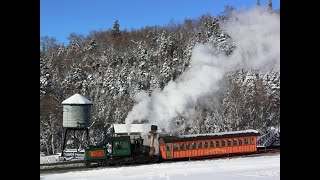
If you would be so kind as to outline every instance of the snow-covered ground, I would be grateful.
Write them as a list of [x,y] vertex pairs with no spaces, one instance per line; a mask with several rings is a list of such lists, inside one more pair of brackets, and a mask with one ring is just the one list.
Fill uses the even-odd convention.
[[82,180],[92,179],[97,180],[102,180],[106,179],[111,180],[178,180],[182,179],[185,180],[191,180],[195,179],[200,180],[210,180],[214,179],[221,180],[229,180],[233,179],[242,180],[254,180],[252,179],[271,180],[280,179],[280,154],[254,157],[243,157],[205,160],[197,161],[188,161],[147,165],[126,167],[97,169],[84,171],[78,171],[59,174],[41,174],[39,179],[46,180],[69,180],[73,179]]
[[50,155],[48,156],[40,156],[40,164],[55,163],[59,162],[59,156],[61,155]]
[[75,157],[71,155],[67,155],[63,157],[62,158],[60,154],[55,154],[57,155],[41,156],[40,157],[40,164],[57,163],[65,161],[63,160],[69,161],[73,161],[82,160],[84,159],[84,155],[79,155],[75,156]]

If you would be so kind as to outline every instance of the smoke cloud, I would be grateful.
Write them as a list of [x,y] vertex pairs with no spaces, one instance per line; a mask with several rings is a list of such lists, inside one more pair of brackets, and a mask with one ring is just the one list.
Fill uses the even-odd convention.
[[178,78],[174,81],[170,81],[162,90],[156,90],[152,92],[151,97],[144,91],[137,94],[136,99],[137,103],[129,113],[125,121],[128,129],[133,120],[148,120],[150,124],[156,124],[160,129],[164,129],[169,132],[177,130],[171,126],[171,121],[178,116],[183,114],[187,114],[189,110],[200,98],[215,92],[220,88],[218,83],[222,79],[226,72],[238,69],[257,69],[263,71],[280,68],[280,16],[276,14],[271,14],[264,9],[260,8],[255,8],[248,11],[236,12],[232,15],[234,20],[221,25],[222,28],[230,35],[236,46],[232,54],[228,56],[217,53],[217,51],[211,44],[196,44],[192,51],[190,63],[191,68],[186,71]]
[[137,103],[134,107],[134,110],[130,111],[125,121],[128,134],[130,134],[130,125],[134,122],[132,121],[136,120],[140,121],[148,118],[149,112],[148,105],[149,107],[150,99],[148,93],[144,91],[141,91],[137,93],[134,98]]

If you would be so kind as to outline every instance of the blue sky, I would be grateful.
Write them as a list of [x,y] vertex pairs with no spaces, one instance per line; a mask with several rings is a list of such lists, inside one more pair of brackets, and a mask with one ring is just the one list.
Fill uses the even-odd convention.
[[[78,34],[87,35],[93,30],[106,30],[112,28],[114,21],[117,19],[120,25],[120,29],[125,30],[138,29],[145,26],[162,25],[168,24],[172,20],[182,23],[185,18],[196,18],[208,13],[214,15],[221,13],[226,5],[230,5],[238,9],[247,9],[256,5],[256,0],[40,0],[40,36],[44,36],[55,37],[59,43],[67,44],[68,40],[67,37],[73,32]],[[280,0],[272,0],[274,10],[280,8]],[[261,6],[266,6],[269,0],[260,0]]]

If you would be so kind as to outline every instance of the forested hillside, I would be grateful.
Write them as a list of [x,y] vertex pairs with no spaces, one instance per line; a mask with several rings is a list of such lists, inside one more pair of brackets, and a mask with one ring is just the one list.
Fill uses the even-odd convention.
[[[41,37],[40,44],[40,150],[51,154],[61,149],[63,133],[62,120],[62,101],[76,93],[81,94],[93,102],[92,113],[92,123],[90,127],[90,139],[92,144],[97,143],[110,134],[110,124],[115,123],[125,123],[125,119],[135,104],[134,99],[135,95],[143,89],[150,95],[156,89],[163,89],[169,82],[177,79],[191,67],[190,63],[193,47],[198,43],[208,43],[215,47],[218,53],[230,56],[238,46],[233,39],[223,28],[224,23],[238,20],[229,15],[234,9],[228,6],[225,11],[218,16],[214,16],[207,14],[195,19],[186,19],[180,23],[172,21],[164,26],[152,26],[134,30],[120,30],[121,22],[115,20],[113,28],[103,31],[93,31],[87,36],[72,33],[69,37],[70,45],[61,45],[52,37]],[[204,101],[199,101],[194,106],[191,113],[187,116],[178,116],[170,122],[178,126],[187,118],[191,122],[180,131],[181,134],[194,133],[204,133],[235,130],[241,130],[251,128],[263,131],[272,126],[280,126],[280,72],[277,68],[266,71],[242,68],[227,72],[219,84],[221,88],[216,92],[206,96]]]

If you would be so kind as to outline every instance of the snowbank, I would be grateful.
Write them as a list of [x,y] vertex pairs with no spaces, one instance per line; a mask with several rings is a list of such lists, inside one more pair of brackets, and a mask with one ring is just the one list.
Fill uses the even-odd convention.
[[172,180],[180,180],[178,179],[189,180],[197,179],[206,180],[210,180],[214,179],[225,180],[235,179],[240,180],[251,180],[255,179],[272,180],[280,179],[280,154],[275,155],[254,157],[245,157],[207,160],[166,163],[147,165],[129,167],[107,168],[102,168],[91,170],[70,172],[59,174],[48,174],[40,175],[40,178],[44,180],[57,180],[61,179],[68,180],[75,179],[80,180],[89,179],[128,180]]

